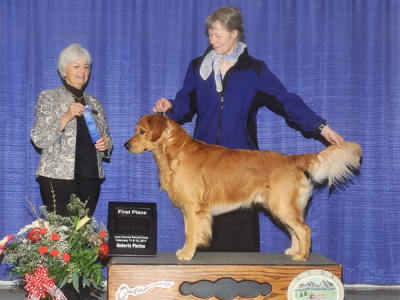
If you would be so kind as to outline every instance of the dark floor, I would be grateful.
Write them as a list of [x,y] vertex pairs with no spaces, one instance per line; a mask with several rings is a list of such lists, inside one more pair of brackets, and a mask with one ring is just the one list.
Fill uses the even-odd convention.
[[[392,286],[359,286],[345,285],[345,300],[400,300],[400,287],[398,286],[390,287]],[[26,292],[20,287],[9,286],[2,284],[4,285],[0,285],[0,300],[10,300],[19,299],[23,300],[26,299]],[[105,291],[102,296],[97,298],[99,300],[107,300],[107,294]],[[129,296],[127,300],[133,300],[136,298],[133,296]]]
[[372,287],[366,286],[361,286],[363,287],[347,285],[345,288],[345,300],[400,300],[400,286],[389,287],[391,286],[382,286],[378,287],[370,286]]

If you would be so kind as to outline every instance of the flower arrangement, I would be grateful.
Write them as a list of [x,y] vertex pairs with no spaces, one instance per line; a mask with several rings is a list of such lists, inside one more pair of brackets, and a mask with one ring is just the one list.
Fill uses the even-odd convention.
[[3,263],[10,265],[10,277],[17,275],[27,283],[25,289],[29,292],[28,299],[41,299],[47,296],[57,299],[66,299],[60,289],[67,285],[72,285],[75,290],[79,292],[82,287],[87,287],[96,291],[102,290],[103,276],[102,265],[108,254],[108,233],[103,223],[98,224],[94,218],[87,215],[88,211],[78,197],[72,194],[67,208],[70,213],[69,217],[60,216],[53,212],[48,212],[44,206],[40,208],[41,219],[29,200],[37,218],[32,224],[25,226],[16,236],[8,235],[0,242],[0,254],[4,254]]

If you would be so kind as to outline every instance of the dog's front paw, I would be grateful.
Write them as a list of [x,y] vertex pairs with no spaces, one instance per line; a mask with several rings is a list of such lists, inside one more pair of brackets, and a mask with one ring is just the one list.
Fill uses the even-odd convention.
[[295,261],[306,261],[308,259],[309,255],[307,253],[306,255],[304,254],[296,253],[298,254],[295,254],[292,256],[292,260]]
[[184,260],[188,261],[192,259],[195,253],[195,251],[188,251],[183,248],[181,249],[179,249],[176,253],[177,258],[180,260]]

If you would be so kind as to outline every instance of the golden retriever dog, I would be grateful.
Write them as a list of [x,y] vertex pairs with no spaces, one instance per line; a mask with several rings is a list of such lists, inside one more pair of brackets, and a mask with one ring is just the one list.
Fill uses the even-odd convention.
[[197,247],[208,247],[212,234],[213,216],[241,208],[248,208],[255,204],[260,204],[270,211],[272,215],[286,227],[291,236],[292,244],[284,253],[291,256],[294,261],[305,261],[309,257],[311,241],[311,231],[304,219],[304,211],[311,195],[314,183],[326,183],[330,186],[344,181],[359,168],[362,149],[358,144],[344,141],[342,150],[333,144],[316,154],[287,155],[271,151],[243,150],[233,150],[221,146],[208,144],[194,139],[178,124],[162,114],[149,114],[141,117],[136,126],[134,136],[124,144],[129,152],[135,154],[152,151],[158,170],[161,190],[165,190],[173,204],[183,213],[186,239],[184,246],[175,253],[179,260],[191,260],[195,254]]

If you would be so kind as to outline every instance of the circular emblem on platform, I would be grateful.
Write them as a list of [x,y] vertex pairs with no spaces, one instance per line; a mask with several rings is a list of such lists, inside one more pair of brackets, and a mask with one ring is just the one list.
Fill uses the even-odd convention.
[[306,271],[296,276],[291,282],[288,288],[287,296],[289,300],[344,300],[344,288],[342,283],[339,278],[330,272],[320,269],[311,269],[313,270]]

